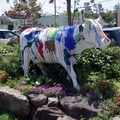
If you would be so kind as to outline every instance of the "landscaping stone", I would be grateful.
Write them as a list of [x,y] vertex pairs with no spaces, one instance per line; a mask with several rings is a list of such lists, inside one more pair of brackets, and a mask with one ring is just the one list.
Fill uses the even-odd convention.
[[118,116],[117,116],[112,119],[114,120],[120,120],[120,117]]
[[65,115],[66,116],[60,117],[56,120],[77,120],[69,116]]
[[[23,117],[23,116],[32,118],[32,120],[79,120],[82,118],[86,118],[84,119],[89,120],[89,118],[94,117],[102,110],[99,105],[99,103],[92,101],[85,97],[72,95],[70,96],[67,95],[65,96],[60,100],[59,101],[57,97],[48,97],[43,94],[31,94],[26,97],[27,96],[22,95],[22,93],[18,91],[6,86],[7,87],[0,87],[0,110],[7,110]],[[115,117],[114,120],[116,120]]]
[[13,89],[7,86],[5,87],[0,87],[0,109],[3,110],[7,110],[14,113],[15,114],[27,117],[28,115],[29,117],[30,110],[30,106],[29,101],[26,96],[22,95],[20,91],[16,90]]
[[60,101],[61,107],[63,109],[66,114],[76,119],[79,119],[83,117],[87,119],[90,119],[88,118],[93,117],[97,115],[101,110],[99,107],[99,104],[95,102],[91,101],[85,97],[79,96],[67,96],[63,97]]
[[44,106],[43,107],[39,107],[36,112],[34,116],[33,120],[56,120],[60,117],[64,116],[64,114],[61,110],[56,107],[52,107]]
[[39,95],[32,97],[31,98],[31,103],[37,107],[40,107],[47,104],[48,100],[48,97],[43,94],[39,94]]
[[54,97],[49,97],[48,100],[48,105],[47,103],[48,107],[58,107],[58,100],[59,102],[58,98]]

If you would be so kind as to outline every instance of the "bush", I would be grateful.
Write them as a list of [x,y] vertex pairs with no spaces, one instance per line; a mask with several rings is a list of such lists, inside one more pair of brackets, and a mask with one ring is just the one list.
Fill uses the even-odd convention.
[[[82,90],[82,94],[86,96],[89,95],[90,98],[95,98],[91,96],[93,96],[93,93],[96,94],[96,98],[108,98],[112,97],[117,93],[119,89],[114,89],[117,88],[115,82],[120,80],[120,48],[118,47],[108,47],[108,48],[104,50],[96,49],[90,49],[83,51],[83,52],[79,57],[79,59],[75,66],[75,70],[77,74],[79,82],[80,85]],[[92,94],[91,92],[92,89]],[[84,91],[86,92],[83,92]]]
[[9,26],[8,24],[8,30],[13,30],[13,26],[14,27],[11,23]]
[[1,44],[0,49],[0,53],[5,55],[0,55],[0,59],[1,63],[0,66],[0,70],[6,71],[10,76],[14,78],[17,77],[18,77],[23,74],[23,71],[21,65],[21,52],[19,48],[19,45],[10,46],[4,45],[2,46]]
[[[83,51],[74,67],[77,74],[80,86],[86,90],[86,92],[91,93],[90,89],[91,90],[96,93],[98,94],[99,93],[100,94],[99,97],[102,96],[104,97],[104,91],[108,92],[108,94],[111,93],[109,96],[109,97],[114,95],[115,93],[113,88],[116,86],[114,83],[115,80],[118,81],[120,80],[120,48],[118,47],[110,47],[104,50],[96,49],[90,49]],[[1,56],[0,59],[1,63],[0,65],[0,69],[7,72],[12,78],[19,77],[21,77],[23,74],[23,70],[21,66],[21,52],[19,48],[19,45],[14,45],[16,46],[10,46],[8,47],[4,46],[4,47],[0,49],[3,53],[13,53],[6,57]],[[28,82],[31,84],[34,84],[36,80],[37,81],[38,81],[40,85],[43,85],[45,82],[45,84],[54,85],[54,83],[57,83],[57,80],[62,79],[60,78],[66,77],[67,72],[66,71],[61,65],[57,64],[45,64],[44,70],[45,69],[46,70],[48,75],[48,80],[47,78],[41,79],[43,78],[39,77],[41,74],[41,72],[39,68],[32,63],[30,65],[30,78]],[[109,86],[113,85],[111,86],[113,87],[106,87],[103,91],[100,85],[98,84],[104,84],[103,86],[107,84]],[[98,87],[95,86],[98,86],[100,87],[97,89]]]
[[[79,59],[75,66],[76,74],[77,72],[78,79],[81,79],[86,81],[87,79],[89,82],[89,75],[92,73],[96,73],[96,72],[102,76],[103,74],[106,78],[107,79],[116,78],[116,79],[120,78],[120,48],[118,47],[110,47],[104,50],[96,49],[91,49],[83,51],[83,52],[79,57]],[[101,79],[100,77],[99,79]]]

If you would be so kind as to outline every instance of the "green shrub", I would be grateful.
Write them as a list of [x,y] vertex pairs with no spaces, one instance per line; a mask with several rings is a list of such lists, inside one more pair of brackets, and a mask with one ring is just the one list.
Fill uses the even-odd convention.
[[7,113],[3,113],[1,114],[0,115],[0,120],[12,120],[16,119],[17,120],[14,116],[14,115]]
[[26,117],[18,116],[10,112],[6,111],[0,111],[0,120],[31,120],[31,118]]
[[[83,51],[83,52],[79,57],[79,59],[75,66],[75,70],[77,74],[78,80],[79,83],[82,89],[82,91],[81,91],[83,95],[91,94],[91,90],[94,94],[97,94],[97,98],[108,98],[112,97],[117,93],[119,89],[118,90],[114,89],[118,87],[117,86],[115,83],[115,82],[120,80],[120,48],[118,47],[108,47],[108,48],[104,50],[96,49],[90,49]],[[84,91],[86,92],[83,92]]]
[[9,26],[8,24],[8,30],[13,30],[13,26],[14,27],[11,23]]
[[110,47],[104,50],[96,49],[90,49],[83,51],[83,52],[79,57],[79,59],[76,65],[75,64],[75,69],[79,80],[80,79],[87,81],[86,80],[90,81],[89,80],[89,78],[88,80],[90,74],[92,73],[96,73],[96,72],[102,75],[103,73],[106,78],[107,79],[116,78],[116,79],[120,78],[120,47]]
[[23,74],[23,71],[21,65],[21,52],[19,46],[19,45],[10,46],[4,45],[5,46],[0,46],[1,53],[4,53],[4,55],[0,55],[1,64],[0,65],[0,70],[6,71],[10,76],[14,78],[17,77],[18,77]]

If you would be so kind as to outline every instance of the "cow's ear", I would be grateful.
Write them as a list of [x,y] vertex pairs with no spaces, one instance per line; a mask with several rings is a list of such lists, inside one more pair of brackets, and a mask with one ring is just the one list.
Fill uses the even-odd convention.
[[80,22],[82,25],[85,21],[85,18],[84,11],[82,9],[80,16]]

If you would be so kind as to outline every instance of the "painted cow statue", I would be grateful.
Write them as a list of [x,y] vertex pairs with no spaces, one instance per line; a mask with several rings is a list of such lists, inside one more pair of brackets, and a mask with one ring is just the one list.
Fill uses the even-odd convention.
[[84,23],[77,26],[68,26],[64,27],[64,26],[56,28],[44,28],[46,29],[38,28],[29,28],[22,32],[20,36],[20,48],[22,52],[22,65],[24,72],[24,76],[28,75],[29,71],[29,65],[31,60],[35,63],[39,64],[39,66],[42,70],[42,63],[58,63],[62,65],[65,68],[73,83],[73,86],[78,90],[80,90],[80,88],[76,79],[76,74],[73,68],[73,66],[77,61],[77,56],[84,50],[90,48],[97,47],[101,48],[105,48],[109,45],[111,41],[110,40],[104,33],[102,29],[100,24],[95,20],[89,19],[84,19]]

